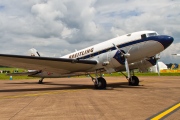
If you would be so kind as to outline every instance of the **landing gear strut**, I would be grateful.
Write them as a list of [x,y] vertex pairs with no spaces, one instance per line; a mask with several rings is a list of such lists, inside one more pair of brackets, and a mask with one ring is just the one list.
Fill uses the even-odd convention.
[[45,78],[41,78],[38,83],[39,84],[43,84],[43,79]]
[[[105,89],[106,87],[106,80],[102,77],[98,77],[100,78],[94,78],[93,82],[94,80],[94,85],[95,89]],[[96,80],[95,81],[95,79],[96,79]]]
[[136,86],[140,85],[139,84],[139,79],[135,76],[134,75],[134,70],[133,73],[133,77],[131,74],[132,71],[130,71],[128,62],[127,58],[128,59],[129,56],[130,58],[130,53],[129,53],[133,46],[132,45],[126,53],[125,52],[121,52],[123,51],[119,48],[114,44],[113,43],[114,46],[117,50],[118,51],[122,54],[120,54],[122,58],[123,56],[125,60],[124,63],[126,69],[127,75],[126,75],[125,74],[121,72],[124,76],[126,76],[126,77],[129,82],[129,85]]
[[[130,77],[128,78],[128,76],[121,72],[126,78],[129,81],[129,84],[130,86],[138,86],[139,85],[139,80],[138,77],[134,75],[134,71],[130,71]],[[132,73],[133,75],[131,75]],[[132,72],[133,72],[133,73]]]
[[92,77],[89,73],[89,76],[93,79],[91,80],[95,83],[94,84],[95,89],[106,89],[106,84],[107,86],[106,80],[103,78],[101,72],[99,76],[101,77],[98,77],[98,74],[96,70],[96,78]]

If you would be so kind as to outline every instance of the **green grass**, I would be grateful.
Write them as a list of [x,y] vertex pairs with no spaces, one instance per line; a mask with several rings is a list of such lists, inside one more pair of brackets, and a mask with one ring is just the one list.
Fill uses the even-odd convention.
[[16,70],[18,70],[18,72],[22,72],[27,71],[27,70],[19,68],[10,68],[4,67],[0,67],[0,70],[4,70],[9,71],[12,73]]
[[[14,79],[19,80],[22,79],[20,80],[25,79],[32,79],[34,77],[22,76],[12,76],[14,81]],[[0,80],[9,80],[10,78],[10,76],[8,76],[5,74],[0,74]]]
[[[19,73],[22,72],[27,72],[27,70],[19,68],[10,68],[4,67],[0,67],[0,70],[4,70],[9,71],[12,73],[16,70],[17,72],[17,69]],[[7,73],[4,73],[0,74],[0,80],[9,80],[10,78],[11,77],[5,74]],[[13,79],[31,79],[34,77],[22,76],[13,76]]]
[[[11,72],[12,74],[14,70],[18,70],[18,72],[23,72],[27,71],[24,69],[10,68],[6,68],[2,67],[2,69],[0,66],[0,70],[7,70]],[[158,74],[156,73],[143,73],[135,72],[135,75],[138,76],[158,76]],[[113,77],[124,76],[119,72],[115,73],[109,74],[104,74],[104,77]],[[13,79],[19,80],[26,79],[31,79],[35,77],[21,76],[13,76]],[[162,73],[159,75],[164,76],[180,76],[180,73]],[[9,80],[10,78],[10,76],[8,76],[4,73],[2,74],[0,74],[0,80]],[[80,77],[84,78],[82,77],[88,77],[86,76],[80,76]],[[94,74],[91,75],[94,76]]]
[[[138,73],[135,75],[140,76],[158,76],[158,74],[156,73]],[[180,73],[160,73],[160,76],[180,76]]]
[[[158,76],[158,74],[156,73],[135,73],[136,76]],[[180,73],[160,73],[160,76],[180,76]],[[111,74],[105,74],[104,76],[108,77],[113,76],[124,76],[120,73],[113,73]],[[125,71],[124,73],[126,74]]]
[[[140,73],[136,72],[135,75],[136,76],[158,76],[158,74],[156,73]],[[113,73],[111,74],[105,74],[102,76],[107,77],[114,77],[125,76],[120,73]],[[160,76],[180,76],[180,73],[161,73]],[[94,76],[96,75],[92,74],[93,77],[96,77]],[[83,77],[85,76],[81,76],[79,77]],[[126,74],[125,71],[124,74]],[[87,77],[87,76],[86,75],[86,77]]]

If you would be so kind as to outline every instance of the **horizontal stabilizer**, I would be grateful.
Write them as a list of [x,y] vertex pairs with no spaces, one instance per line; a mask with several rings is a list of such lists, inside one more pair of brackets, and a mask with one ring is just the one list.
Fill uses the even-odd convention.
[[28,75],[26,76],[37,74],[38,72],[39,71],[35,71],[31,72],[27,72],[15,73],[10,73],[6,75],[8,76],[24,76]]

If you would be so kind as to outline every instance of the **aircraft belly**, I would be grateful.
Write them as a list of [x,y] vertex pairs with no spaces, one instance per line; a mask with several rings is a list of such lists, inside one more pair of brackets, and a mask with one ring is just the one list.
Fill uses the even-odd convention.
[[[144,72],[146,72],[149,67],[153,66],[150,62],[145,59],[137,62],[135,62],[130,64],[129,67],[130,71],[132,69],[139,69],[139,71]],[[124,66],[120,66],[115,69],[117,71],[125,71],[126,70]]]

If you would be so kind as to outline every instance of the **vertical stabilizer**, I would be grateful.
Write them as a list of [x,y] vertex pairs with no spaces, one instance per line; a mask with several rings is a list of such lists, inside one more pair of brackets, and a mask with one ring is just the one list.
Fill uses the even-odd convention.
[[40,55],[38,51],[34,48],[31,48],[29,51],[30,56],[39,56],[40,58]]

